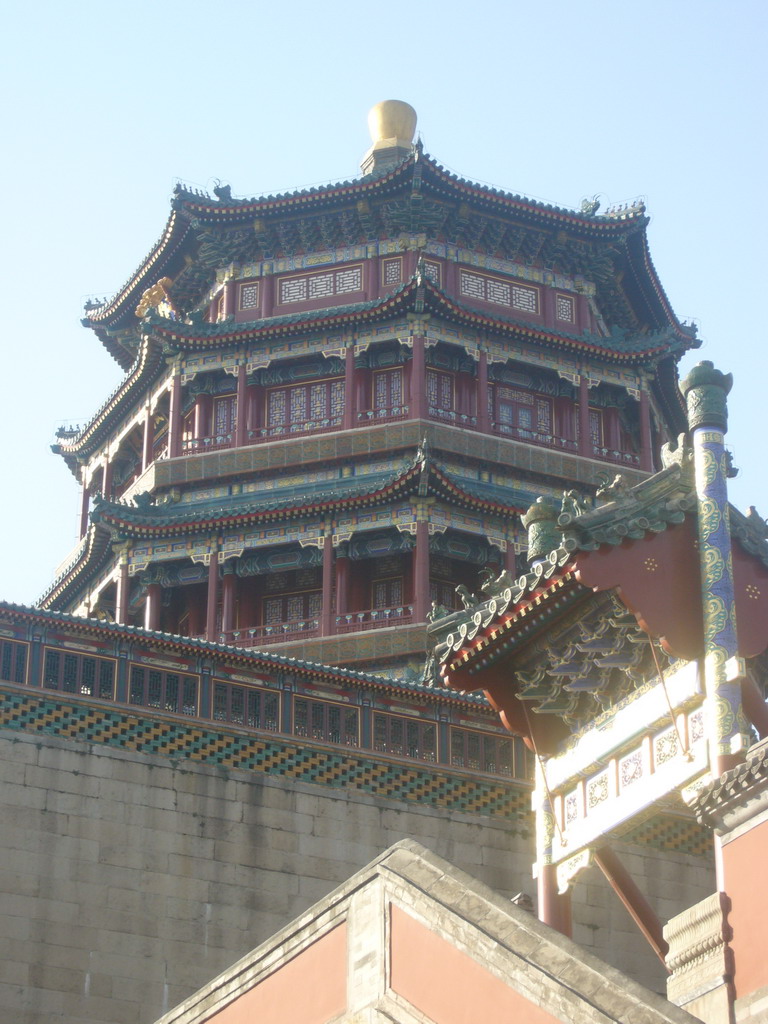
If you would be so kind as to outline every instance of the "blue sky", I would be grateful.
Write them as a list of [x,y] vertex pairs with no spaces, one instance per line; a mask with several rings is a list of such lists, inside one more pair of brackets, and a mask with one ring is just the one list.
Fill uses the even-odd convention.
[[4,557],[1,598],[30,603],[38,597],[76,540],[79,495],[73,477],[49,448],[58,424],[87,421],[122,377],[117,367],[79,322],[86,297],[109,295],[124,283],[162,232],[176,179],[209,190],[217,178],[231,184],[234,194],[257,195],[355,176],[368,143],[366,111],[382,98],[403,98],[416,108],[425,149],[447,168],[478,181],[573,208],[596,193],[605,206],[643,196],[652,220],[648,233],[654,262],[676,313],[697,320],[703,345],[682,367],[706,357],[735,376],[728,441],[741,472],[730,488],[734,504],[768,513],[768,483],[765,470],[766,326],[760,315],[766,276],[766,61],[768,6],[763,2],[653,2],[444,3],[318,4],[159,2],[61,4],[46,1],[9,8],[2,18],[5,158],[0,165],[4,203],[0,257],[5,293],[5,372],[0,393],[8,430],[2,452],[6,488],[0,510]]

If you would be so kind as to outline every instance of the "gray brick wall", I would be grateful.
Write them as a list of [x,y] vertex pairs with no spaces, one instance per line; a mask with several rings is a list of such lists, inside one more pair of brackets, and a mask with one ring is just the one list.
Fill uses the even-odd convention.
[[[439,811],[250,773],[158,758],[74,741],[0,732],[0,812],[2,821],[0,871],[0,1021],[4,1024],[40,1024],[53,1016],[63,1024],[149,1024],[401,838],[412,837],[507,896],[523,889],[533,895],[530,842],[491,818]],[[592,869],[575,885],[575,939],[658,991],[663,989],[663,971],[598,873]],[[657,888],[659,909],[666,918],[711,893],[714,883],[708,868],[697,859],[633,848],[625,859],[645,892]]]

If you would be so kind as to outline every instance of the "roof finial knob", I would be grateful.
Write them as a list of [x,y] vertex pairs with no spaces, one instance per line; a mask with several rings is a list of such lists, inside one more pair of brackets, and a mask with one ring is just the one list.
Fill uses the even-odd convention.
[[375,105],[368,114],[368,124],[371,137],[373,143],[389,142],[401,146],[411,146],[414,137],[417,121],[417,114],[413,107],[404,101],[396,100],[385,100]]
[[408,103],[398,100],[385,100],[375,105],[370,111],[368,117],[368,124],[373,146],[365,155],[361,165],[364,174],[381,173],[399,164],[411,154],[417,121],[416,111]]

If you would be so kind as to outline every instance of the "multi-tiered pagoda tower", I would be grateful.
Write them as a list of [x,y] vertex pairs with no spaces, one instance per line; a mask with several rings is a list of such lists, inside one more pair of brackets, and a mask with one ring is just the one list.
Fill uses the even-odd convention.
[[630,483],[652,471],[658,445],[686,427],[675,381],[677,360],[696,338],[673,314],[650,260],[642,204],[599,213],[596,201],[571,212],[471,183],[451,175],[413,143],[416,115],[407,104],[389,100],[371,112],[373,142],[358,180],[290,194],[238,200],[223,186],[212,197],[177,187],[164,234],[113,300],[87,309],[85,321],[125,371],[125,379],[81,432],[62,434],[56,447],[82,485],[81,540],[66,568],[45,594],[41,606],[239,646],[269,647],[332,664],[354,664],[407,676],[420,670],[430,609],[457,607],[456,584],[475,589],[480,571],[514,570],[526,541],[517,516],[539,495],[588,497],[620,468]]

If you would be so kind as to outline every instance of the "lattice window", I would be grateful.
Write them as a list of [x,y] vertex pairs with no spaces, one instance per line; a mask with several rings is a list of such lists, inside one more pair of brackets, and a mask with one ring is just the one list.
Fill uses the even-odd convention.
[[430,762],[437,761],[437,727],[435,723],[425,722],[377,712],[373,714],[373,749],[378,752]]
[[593,446],[598,447],[602,447],[603,443],[603,427],[602,410],[589,409],[590,436]]
[[451,611],[459,608],[461,604],[460,600],[455,591],[455,586],[450,583],[446,583],[434,580],[430,580],[430,601]]
[[132,665],[130,674],[129,703],[181,714],[191,717],[198,716],[198,687],[196,677]]
[[282,428],[292,431],[301,431],[340,425],[343,419],[345,394],[345,385],[343,380],[325,380],[306,385],[270,389],[267,395],[267,427],[277,433]]
[[403,394],[403,378],[401,369],[376,372],[374,376],[374,410],[380,415],[389,415],[402,408]]
[[509,283],[504,282],[492,279],[487,279],[487,301],[504,305],[511,305],[511,287]]
[[537,399],[536,405],[537,419],[537,430],[541,433],[550,434],[552,426],[552,407],[549,401],[541,399]]
[[482,276],[462,271],[460,275],[460,291],[462,295],[472,298],[485,300],[486,296],[485,284],[485,280]]
[[362,266],[359,265],[336,270],[279,279],[279,302],[283,304],[331,298],[337,294],[345,294],[361,291],[363,286]]
[[305,301],[307,297],[307,277],[299,277],[297,278],[284,279],[280,281],[280,303],[290,303],[294,302]]
[[85,695],[109,700],[114,698],[115,660],[76,654],[52,649],[45,649],[43,680],[44,687],[69,693]]
[[511,738],[503,737],[472,730],[452,727],[450,733],[450,762],[452,766],[485,772],[497,775],[529,779],[532,774],[532,764],[521,741]]
[[267,421],[268,427],[278,427],[285,426],[286,422],[286,399],[287,393],[285,389],[269,391],[267,399]]
[[535,314],[539,313],[538,294],[537,289],[516,285],[512,285],[512,306],[516,309]]
[[494,417],[496,428],[503,432],[529,439],[548,438],[552,435],[553,411],[551,400],[519,389],[497,386],[494,391],[495,411]]
[[470,298],[508,307],[535,315],[539,315],[539,289],[479,274],[460,271],[460,294]]
[[362,269],[360,266],[338,271],[335,276],[335,289],[337,294],[340,294],[362,290]]
[[216,397],[214,404],[214,434],[219,437],[224,436],[231,436],[235,429],[237,409],[237,400],[235,395],[229,396]]
[[355,747],[359,746],[359,714],[357,709],[333,704],[328,702],[296,697],[294,701],[293,730],[295,735],[321,741]]
[[0,679],[21,684],[25,684],[27,656],[27,644],[3,639],[0,642]]
[[273,732],[279,730],[279,695],[270,691],[215,682],[213,700],[213,719]]
[[441,268],[439,263],[425,260],[422,264],[424,276],[439,287],[441,279]]
[[270,573],[266,578],[264,585],[266,590],[272,592],[279,592],[289,589],[290,583],[290,573],[286,571]]
[[332,296],[334,293],[334,280],[332,272],[325,274],[315,275],[308,278],[308,297],[310,300]]
[[401,577],[396,578],[374,580],[372,584],[372,609],[378,609],[393,608],[401,607],[403,603],[403,582]]
[[447,411],[453,411],[454,384],[453,377],[449,374],[428,369],[426,377],[428,405],[430,410]]
[[259,283],[250,283],[248,284],[242,284],[239,289],[239,309],[242,311],[259,308]]
[[282,598],[270,598],[264,600],[264,625],[279,625],[283,621],[284,602]]
[[302,386],[289,389],[290,409],[290,422],[292,426],[299,426],[305,424],[307,420],[307,387]]
[[304,629],[313,628],[320,614],[322,603],[322,592],[318,590],[299,593],[291,593],[263,599],[263,625],[268,626],[273,626],[289,624],[298,629]]
[[386,286],[400,283],[402,279],[402,261],[399,257],[394,259],[388,259],[383,261],[383,282]]
[[345,385],[344,381],[333,381],[330,385],[330,419],[333,424],[337,424],[341,422],[343,418],[345,401]]
[[571,323],[575,323],[575,303],[572,297],[560,294],[557,294],[555,303],[556,317],[558,320]]

